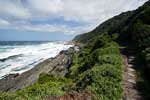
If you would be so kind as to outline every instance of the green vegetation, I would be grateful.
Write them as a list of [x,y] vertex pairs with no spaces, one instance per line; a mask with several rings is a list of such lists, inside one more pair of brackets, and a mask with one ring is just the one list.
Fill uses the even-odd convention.
[[91,91],[92,94],[93,92],[92,100],[120,100],[121,98],[122,89],[121,84],[121,80],[122,80],[120,76],[121,74],[121,72],[116,68],[113,67],[117,67],[110,64],[102,64],[104,65],[99,65],[98,67],[98,65],[93,67],[92,69],[88,70],[79,76],[79,78],[77,82],[77,85],[79,89],[85,89]]
[[22,90],[20,90],[14,93],[1,93],[0,96],[0,100],[37,100],[50,96],[59,96],[64,94],[66,90],[65,90],[68,86],[70,82],[70,80],[62,77],[58,77],[52,76],[45,74],[41,74],[38,82],[37,83]]
[[81,50],[83,51],[78,54],[74,55],[74,61],[72,66],[70,70],[71,75],[69,76],[75,79],[74,82],[76,82],[76,87],[77,91],[82,91],[86,90],[92,93],[91,99],[94,100],[120,100],[121,98],[122,92],[122,88],[121,84],[122,80],[122,62],[118,47],[118,45],[105,35],[102,35],[91,41]]
[[139,74],[138,80],[137,81],[137,85],[143,94],[143,99],[145,100],[149,100],[150,98],[150,76],[149,78],[150,72],[150,48],[146,48],[145,51],[144,49],[138,58],[139,64],[141,66],[143,66],[138,68]]

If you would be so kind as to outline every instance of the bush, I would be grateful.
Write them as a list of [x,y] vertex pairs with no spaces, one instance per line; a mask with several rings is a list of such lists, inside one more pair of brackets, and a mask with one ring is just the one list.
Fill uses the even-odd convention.
[[89,90],[92,94],[91,100],[120,100],[121,98],[122,92],[122,88],[121,84],[122,80],[122,62],[118,46],[115,42],[108,40],[110,39],[104,38],[100,38],[95,40],[94,40],[87,45],[86,46],[79,55],[75,57],[76,63],[70,68],[70,72],[73,73],[71,77],[71,78],[75,79],[74,81],[76,84],[76,90],[79,91]]
[[49,76],[51,75],[45,74],[41,74],[39,79],[37,83],[22,90],[18,91],[14,93],[1,93],[0,96],[0,100],[38,100],[44,98],[48,96],[58,96],[63,95],[66,91],[70,82],[70,80],[65,78],[59,77]]
[[103,55],[98,57],[98,59],[97,63],[100,64],[109,64],[121,66],[122,63],[120,62],[121,58],[120,55],[110,54],[112,55]]
[[[96,66],[91,69],[87,71],[82,74],[80,74],[77,80],[77,86],[79,90],[82,90],[87,88],[87,89],[91,91],[94,95],[93,97],[98,97],[97,98],[96,100],[116,100],[120,100],[121,96],[122,89],[121,86],[121,79],[122,81],[121,70],[119,68],[115,68],[118,66],[114,66],[110,64],[103,64],[105,65],[97,66]],[[95,100],[94,98],[93,99]]]
[[150,68],[150,48],[146,48],[145,51],[144,49],[142,53],[145,59],[146,63],[146,65],[149,65],[148,67]]

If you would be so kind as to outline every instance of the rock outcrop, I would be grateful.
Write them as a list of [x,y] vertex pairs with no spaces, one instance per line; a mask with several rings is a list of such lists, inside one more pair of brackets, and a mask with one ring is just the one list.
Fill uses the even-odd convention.
[[20,74],[13,74],[9,75],[6,77],[0,80],[0,90],[1,92],[8,91],[15,91],[21,89],[22,89],[33,84],[37,82],[40,74],[42,73],[46,73],[54,75],[59,75],[64,76],[66,74],[71,63],[72,54],[74,51],[75,50],[74,47],[71,48],[65,51],[61,51],[55,58],[52,58],[48,59],[41,63],[36,66],[32,69],[19,75]]

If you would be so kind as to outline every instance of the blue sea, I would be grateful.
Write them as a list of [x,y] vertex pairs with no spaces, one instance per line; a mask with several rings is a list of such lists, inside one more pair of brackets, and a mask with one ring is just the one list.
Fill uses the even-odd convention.
[[49,58],[55,57],[60,51],[65,50],[66,50],[72,46],[74,45],[69,45],[65,42],[60,41],[58,42],[38,41],[0,41],[0,78],[2,78],[7,75],[17,73],[22,73],[31,69],[41,62]]

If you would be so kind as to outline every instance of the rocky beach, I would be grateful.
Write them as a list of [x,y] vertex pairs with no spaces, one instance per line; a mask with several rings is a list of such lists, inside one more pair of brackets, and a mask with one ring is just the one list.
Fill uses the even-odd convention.
[[59,53],[56,57],[52,58],[50,58],[44,61],[37,65],[33,68],[32,69],[21,74],[11,74],[0,80],[0,90],[1,92],[8,91],[14,91],[22,89],[31,85],[32,85],[38,81],[39,75],[43,73],[47,73],[51,75],[62,76],[64,76],[67,72],[72,60],[71,57],[72,59],[72,53],[74,52],[78,52],[79,49],[78,46],[73,46],[75,47],[71,47],[67,50],[64,50]]

